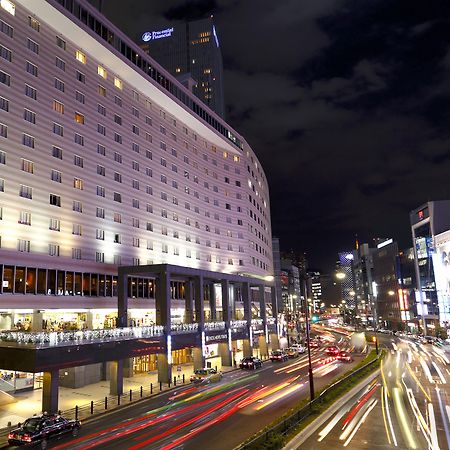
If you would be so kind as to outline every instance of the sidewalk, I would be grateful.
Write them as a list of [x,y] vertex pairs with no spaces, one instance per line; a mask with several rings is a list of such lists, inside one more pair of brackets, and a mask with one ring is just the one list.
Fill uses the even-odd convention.
[[[19,392],[12,395],[15,400],[12,404],[0,405],[0,428],[6,428],[9,422],[13,425],[23,421],[34,414],[41,414],[42,394],[42,389],[36,389],[32,391]],[[75,389],[59,387],[59,410],[66,411],[77,407],[89,406],[92,401],[96,402],[101,400],[110,395],[110,386],[109,381],[104,380]],[[138,374],[130,378],[124,378],[124,394],[126,395],[131,389],[135,393],[139,391],[141,386],[148,391],[151,383],[153,383],[154,393],[159,392],[158,376],[156,371],[145,374]],[[182,378],[184,373],[185,379],[185,384],[190,384],[189,379],[193,372],[193,368],[192,364],[181,365],[181,372],[173,370],[173,376],[177,376],[177,383],[182,384]],[[228,372],[235,368],[229,367],[222,367],[222,372]],[[165,384],[162,390],[167,390],[169,385]]]

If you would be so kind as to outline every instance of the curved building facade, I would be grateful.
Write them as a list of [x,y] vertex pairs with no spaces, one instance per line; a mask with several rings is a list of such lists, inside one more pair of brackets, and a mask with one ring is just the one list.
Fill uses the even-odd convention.
[[[1,307],[5,312],[16,311],[9,318],[0,320],[0,328],[7,328],[37,309],[113,308],[116,304],[117,266],[122,265],[170,264],[225,273],[264,277],[273,275],[269,191],[264,172],[255,154],[243,137],[200,101],[84,0],[4,0],[0,8],[0,224]],[[152,297],[151,285],[139,280],[130,297]]]

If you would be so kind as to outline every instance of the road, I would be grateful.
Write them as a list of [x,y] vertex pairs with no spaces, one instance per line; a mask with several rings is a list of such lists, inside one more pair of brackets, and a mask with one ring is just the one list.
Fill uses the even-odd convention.
[[337,449],[379,449],[420,450],[424,449],[441,450],[450,448],[449,424],[450,418],[449,395],[450,395],[449,348],[445,349],[428,344],[419,345],[408,339],[389,339],[389,352],[382,364],[380,376],[371,383],[366,385],[358,394],[341,406],[339,410],[300,446],[304,450]]
[[[252,372],[234,371],[226,374],[221,382],[203,386],[186,385],[168,393],[164,393],[155,398],[142,401],[132,406],[109,413],[83,425],[79,437],[50,442],[49,448],[77,450],[95,448],[122,449],[209,449],[212,445],[215,450],[230,450],[270,423],[278,416],[283,414],[309,396],[309,388],[307,376],[307,355],[281,363],[266,362],[262,368]],[[344,363],[327,358],[322,348],[312,352],[312,358],[317,392],[322,389],[336,377],[346,371],[363,357],[356,355],[353,363]],[[348,347],[350,343],[346,341],[341,343],[342,348]]]

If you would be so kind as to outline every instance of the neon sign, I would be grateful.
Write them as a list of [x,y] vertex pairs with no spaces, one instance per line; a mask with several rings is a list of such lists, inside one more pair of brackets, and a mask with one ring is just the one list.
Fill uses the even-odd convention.
[[174,28],[172,27],[173,28],[168,28],[163,30],[155,31],[148,31],[143,33],[142,38],[143,42],[148,42],[152,40],[155,40],[163,38],[171,37],[173,32],[174,32]]

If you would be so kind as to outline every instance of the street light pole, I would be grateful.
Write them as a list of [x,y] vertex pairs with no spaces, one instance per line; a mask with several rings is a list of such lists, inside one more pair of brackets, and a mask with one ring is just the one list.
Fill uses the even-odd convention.
[[313,376],[311,356],[310,339],[310,334],[309,311],[309,307],[307,299],[307,290],[306,275],[304,281],[304,287],[305,309],[306,335],[307,346],[308,356],[308,370],[309,376],[310,396],[310,400],[313,401],[315,397],[314,392],[314,381]]

